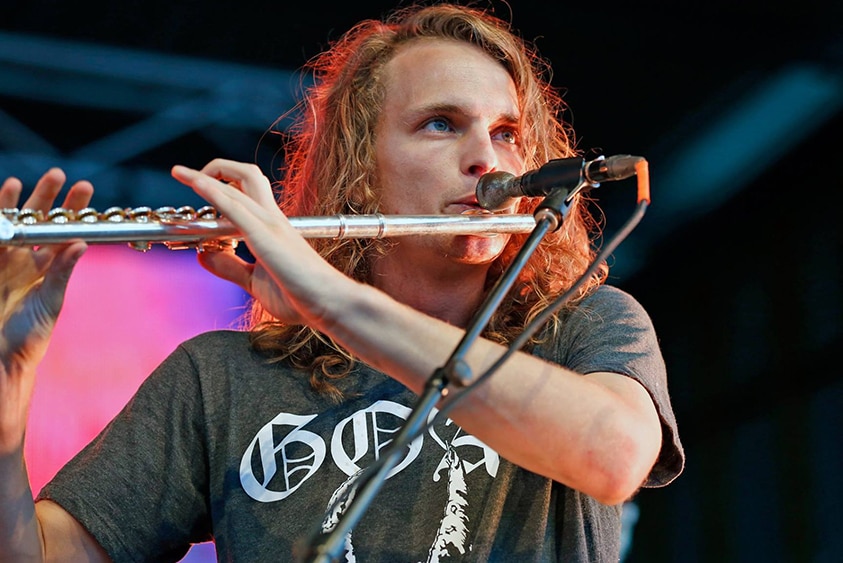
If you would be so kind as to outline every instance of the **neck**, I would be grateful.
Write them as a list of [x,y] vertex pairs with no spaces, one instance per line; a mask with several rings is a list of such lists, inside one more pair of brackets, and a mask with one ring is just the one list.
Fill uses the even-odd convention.
[[467,327],[484,297],[484,290],[489,264],[464,264],[448,261],[438,257],[429,264],[420,264],[417,259],[410,264],[397,258],[395,254],[376,258],[372,266],[371,284],[398,301],[424,313],[459,327]]

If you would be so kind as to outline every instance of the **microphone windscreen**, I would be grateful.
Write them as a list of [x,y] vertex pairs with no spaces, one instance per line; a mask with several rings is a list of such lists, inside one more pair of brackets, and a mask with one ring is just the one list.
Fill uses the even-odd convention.
[[516,178],[513,174],[502,171],[497,171],[485,174],[481,176],[476,187],[476,195],[479,205],[485,209],[490,210],[495,210],[502,207],[510,199],[520,194],[511,193]]

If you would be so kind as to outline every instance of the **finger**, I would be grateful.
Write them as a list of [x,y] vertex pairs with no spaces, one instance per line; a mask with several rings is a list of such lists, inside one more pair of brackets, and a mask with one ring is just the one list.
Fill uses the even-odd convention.
[[273,204],[268,211],[259,203],[234,186],[220,181],[203,172],[177,165],[173,167],[171,172],[174,178],[193,189],[198,195],[207,201],[239,227],[258,218],[265,220],[269,219],[267,211],[280,214],[279,208]]
[[94,192],[93,186],[90,182],[82,180],[75,183],[68,192],[62,205],[63,208],[75,210],[83,209],[89,205]]
[[251,198],[263,206],[277,206],[269,181],[257,165],[233,161],[225,159],[215,159],[202,168],[201,172],[219,180],[233,184]]
[[12,177],[6,179],[0,188],[0,208],[9,209],[17,207],[21,192],[22,192],[22,184],[19,179]]
[[198,254],[198,260],[200,264],[204,268],[213,274],[221,278],[237,285],[242,289],[249,292],[251,285],[251,277],[254,269],[254,265],[247,262],[238,257],[232,252],[224,252],[208,251]]
[[38,181],[32,193],[23,206],[22,208],[40,210],[46,212],[50,210],[56,197],[60,191],[66,179],[65,173],[60,168],[51,168]]

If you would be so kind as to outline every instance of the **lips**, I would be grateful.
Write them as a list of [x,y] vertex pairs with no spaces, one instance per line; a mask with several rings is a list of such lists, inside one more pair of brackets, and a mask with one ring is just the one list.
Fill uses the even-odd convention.
[[[461,215],[492,215],[493,212],[482,207],[478,204],[476,196],[473,195],[452,204],[448,208]],[[482,238],[494,238],[500,235],[497,233],[476,233],[470,236]]]
[[483,214],[489,212],[480,206],[477,199],[476,194],[473,194],[455,202],[453,206],[457,208],[457,213],[465,215],[466,214]]
[[456,202],[450,206],[454,211],[455,213],[464,215],[469,214],[484,214],[489,213],[489,211],[481,207],[475,198],[469,198]]
[[463,210],[460,214],[463,215],[482,215],[487,214],[491,215],[492,212],[488,210],[478,206]]

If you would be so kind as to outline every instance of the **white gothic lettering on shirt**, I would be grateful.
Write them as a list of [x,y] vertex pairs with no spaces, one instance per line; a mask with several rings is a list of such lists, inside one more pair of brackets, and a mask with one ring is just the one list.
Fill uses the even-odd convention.
[[[301,415],[279,413],[259,430],[244,452],[240,465],[240,482],[245,492],[257,502],[280,502],[294,493],[322,467],[327,457],[326,439],[304,428],[319,415]],[[465,514],[468,503],[468,489],[465,476],[482,466],[492,479],[497,475],[500,458],[497,453],[475,437],[463,433],[449,418],[443,426],[454,426],[455,434],[445,442],[432,426],[428,433],[435,444],[443,449],[442,458],[431,476],[433,482],[440,482],[443,472],[447,470],[447,485],[448,496],[437,531],[428,553],[428,563],[447,559],[452,550],[464,555],[471,547],[466,545],[468,523]],[[393,437],[412,412],[410,408],[392,401],[380,400],[342,420],[333,429],[330,439],[330,456],[335,466],[348,476],[335,490],[327,506],[330,510],[322,525],[323,532],[328,532],[336,525],[355,493],[354,477],[364,469],[357,463],[367,456],[377,459],[382,451],[390,445]],[[411,443],[405,456],[390,472],[388,478],[400,473],[416,461],[426,437],[422,434]],[[457,451],[465,448],[481,449],[480,460],[474,463],[466,461]],[[346,538],[346,561],[355,561],[352,537],[350,532]],[[334,499],[347,492],[349,497],[346,502],[333,506]],[[437,414],[435,410],[429,415],[429,420]],[[343,435],[351,439],[344,444]]]
[[[240,481],[245,493],[258,502],[276,502],[290,496],[321,468],[327,457],[326,439],[304,428],[319,415],[299,415],[281,412],[260,428],[244,452],[240,465]],[[360,470],[359,461],[368,454],[376,458],[391,442],[392,437],[411,413],[410,408],[391,401],[381,400],[344,418],[335,426],[330,439],[330,454],[334,465],[350,477]],[[482,465],[491,478],[497,474],[499,457],[496,452],[475,437],[458,432],[447,444],[431,427],[429,433],[433,441],[443,449],[443,457],[431,478],[435,482],[439,482],[441,470],[449,467],[448,448],[479,448],[482,453],[481,460],[474,464],[462,461],[467,475]],[[389,474],[389,478],[405,469],[419,456],[425,436],[421,435],[412,442],[403,460]],[[343,446],[342,437],[349,424],[352,438],[350,450]],[[453,425],[453,421],[447,420],[445,426]],[[275,489],[268,488],[271,480]],[[296,454],[289,453],[294,446]]]

